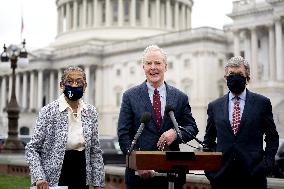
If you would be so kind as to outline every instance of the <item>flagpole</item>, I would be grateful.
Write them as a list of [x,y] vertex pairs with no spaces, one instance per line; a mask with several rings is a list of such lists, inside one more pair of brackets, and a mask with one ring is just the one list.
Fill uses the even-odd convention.
[[21,28],[20,41],[22,41],[23,29],[24,29],[23,16],[23,3],[21,0]]

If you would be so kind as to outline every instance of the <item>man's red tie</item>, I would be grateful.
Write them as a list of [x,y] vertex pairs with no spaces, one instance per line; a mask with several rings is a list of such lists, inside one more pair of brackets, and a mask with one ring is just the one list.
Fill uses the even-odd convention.
[[238,131],[240,125],[241,117],[240,108],[240,104],[239,97],[236,97],[234,98],[235,102],[234,100],[234,105],[232,119],[232,128],[234,135],[235,133],[235,136]]
[[161,114],[161,104],[160,97],[159,93],[157,89],[154,90],[153,99],[153,107],[156,120],[157,126],[159,128],[161,127],[161,123],[162,119]]

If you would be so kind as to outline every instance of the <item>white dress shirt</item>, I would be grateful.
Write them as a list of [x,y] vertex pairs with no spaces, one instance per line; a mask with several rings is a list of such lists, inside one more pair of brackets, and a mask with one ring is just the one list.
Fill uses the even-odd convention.
[[[229,93],[229,117],[230,123],[232,126],[232,121],[233,111],[234,107],[235,95],[233,95],[230,91]],[[239,95],[238,95],[240,103],[240,108],[241,116],[242,118],[242,114],[244,109],[246,97],[246,89]]]
[[65,99],[64,94],[62,94],[59,98],[59,111],[61,112],[67,109],[68,113],[68,120],[69,124],[68,131],[67,143],[66,150],[76,150],[81,151],[85,149],[85,140],[83,134],[83,130],[81,118],[81,111],[86,108],[87,108],[85,102],[84,104],[83,100],[79,100],[79,104],[77,109],[77,113],[74,113],[72,109]]
[[[166,104],[166,87],[164,81],[163,84],[157,88],[158,91],[160,96],[161,106],[161,115],[163,118]],[[148,92],[152,105],[153,103],[153,96],[155,88],[152,86],[147,82],[146,82],[148,90]]]

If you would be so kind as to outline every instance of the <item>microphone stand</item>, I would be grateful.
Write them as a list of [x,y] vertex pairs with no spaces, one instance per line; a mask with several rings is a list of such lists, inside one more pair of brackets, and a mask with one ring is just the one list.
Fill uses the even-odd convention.
[[180,126],[179,125],[179,129],[183,130],[184,131],[189,135],[202,146],[203,151],[208,151],[211,149],[209,147],[197,138],[189,131],[184,128]]

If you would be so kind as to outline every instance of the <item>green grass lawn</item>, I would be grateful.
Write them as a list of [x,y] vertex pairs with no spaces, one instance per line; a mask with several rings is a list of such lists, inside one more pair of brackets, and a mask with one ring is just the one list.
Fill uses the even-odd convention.
[[11,176],[0,174],[0,189],[29,189],[30,187],[30,177],[28,176]]
[[[28,176],[11,176],[0,174],[0,189],[30,189],[30,177]],[[90,187],[90,189],[94,188],[92,187]],[[106,186],[105,189],[108,189]]]

